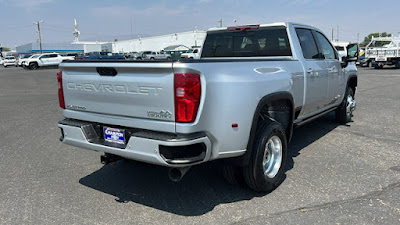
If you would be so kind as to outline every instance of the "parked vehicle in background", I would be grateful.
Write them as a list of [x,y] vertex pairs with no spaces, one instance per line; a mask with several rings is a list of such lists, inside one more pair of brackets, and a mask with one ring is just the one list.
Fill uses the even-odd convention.
[[85,60],[87,55],[84,53],[80,53],[76,55],[78,56],[75,57],[75,60]]
[[171,55],[164,52],[153,51],[149,54],[145,54],[143,55],[143,59],[152,60],[169,60],[171,59]]
[[8,66],[18,66],[16,60],[17,59],[13,56],[8,56],[4,58],[3,62],[3,66],[6,68]]
[[79,56],[77,55],[81,53],[69,53],[65,56],[73,56],[76,60],[76,57]]
[[22,67],[24,66],[24,62],[35,56],[39,56],[41,54],[36,54],[32,55],[27,55],[22,58],[20,58],[17,62],[18,66]]
[[22,66],[22,64],[21,64],[23,60],[28,58],[33,55],[29,54],[27,55],[19,56],[16,61],[17,65],[18,66]]
[[399,53],[400,49],[399,48],[387,47],[383,47],[381,48],[376,48],[369,50],[367,50],[367,55],[372,67],[376,69],[380,69],[384,67],[385,65],[392,66],[394,65],[396,68],[400,68],[400,57]]
[[[372,36],[371,41],[366,47],[367,51],[366,52],[366,58],[368,58],[371,64],[371,66],[375,68],[375,69],[379,69],[386,65],[393,66],[393,64],[396,68],[400,68],[400,37],[394,37],[390,36],[392,37],[373,37]],[[382,47],[375,47],[371,49],[369,47],[377,41],[390,41],[390,44],[385,45]]]
[[346,46],[334,46],[338,52],[341,56],[346,56],[347,55]]
[[28,68],[34,70],[39,68],[40,67],[54,66],[58,66],[61,62],[75,60],[75,56],[62,56],[58,53],[46,53],[44,54],[36,55],[32,57],[23,62],[24,68]]
[[86,53],[84,57],[78,59],[81,60],[125,60],[125,59],[124,55],[118,54],[119,53],[114,53],[114,54],[110,52],[89,52],[91,53]]
[[181,58],[197,59],[200,59],[200,50],[202,49],[198,48],[194,48],[189,50],[185,53],[181,54]]
[[134,55],[134,59],[137,60],[143,60],[145,57],[145,55],[150,54],[151,54],[151,51],[142,51],[138,52],[138,53]]
[[138,52],[129,52],[131,53],[126,53],[125,56],[126,59],[134,59],[134,58],[137,53]]
[[0,65],[3,65],[3,59],[4,61],[3,57],[0,56]]
[[129,63],[86,61],[63,62],[57,75],[59,100],[65,119],[57,124],[61,130],[61,141],[70,145],[107,153],[100,158],[104,164],[123,158],[169,167],[169,178],[174,181],[179,181],[191,166],[219,159],[224,163],[223,175],[229,184],[242,183],[257,191],[263,192],[272,191],[280,184],[285,172],[288,143],[291,139],[294,127],[299,126],[327,113],[334,111],[338,122],[345,124],[352,120],[352,114],[356,104],[354,98],[357,85],[357,69],[355,65],[359,51],[357,45],[348,45],[346,57],[341,57],[322,31],[310,26],[294,23],[276,23],[261,25],[250,25],[211,29],[207,32],[200,60],[189,60],[150,62],[133,61]]
[[369,67],[370,63],[370,59],[366,57],[365,48],[360,48],[359,59],[356,63],[356,65],[364,67]]

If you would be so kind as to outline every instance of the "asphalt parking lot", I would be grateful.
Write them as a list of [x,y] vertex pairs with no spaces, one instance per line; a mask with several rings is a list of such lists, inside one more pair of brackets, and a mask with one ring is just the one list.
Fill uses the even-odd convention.
[[378,70],[370,68],[360,68],[358,86],[356,94],[357,106],[353,122],[345,127],[334,123],[334,115],[330,114],[295,130],[293,139],[289,146],[289,159],[284,181],[273,193],[261,194],[239,187],[225,184],[219,169],[219,164],[215,162],[193,167],[179,184],[169,181],[166,168],[133,162],[121,161],[113,165],[102,165],[99,161],[100,153],[80,149],[60,143],[57,122],[62,119],[61,111],[58,106],[56,73],[58,69],[41,69],[34,71],[11,67],[0,69],[0,224],[228,224],[232,223],[247,224],[400,224],[400,70],[388,68]]

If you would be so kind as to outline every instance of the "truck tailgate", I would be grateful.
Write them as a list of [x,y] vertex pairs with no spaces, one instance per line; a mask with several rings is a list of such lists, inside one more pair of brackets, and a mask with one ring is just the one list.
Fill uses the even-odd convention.
[[64,95],[66,108],[68,110],[83,112],[87,112],[116,117],[122,117],[126,119],[132,118],[170,122],[175,122],[174,109],[174,77],[172,67],[172,62],[154,62],[149,63],[137,62],[70,62],[59,65],[62,71]]

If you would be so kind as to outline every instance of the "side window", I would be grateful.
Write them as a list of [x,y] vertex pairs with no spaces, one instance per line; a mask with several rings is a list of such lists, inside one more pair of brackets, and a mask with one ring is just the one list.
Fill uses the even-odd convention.
[[317,41],[318,47],[320,51],[324,57],[324,59],[337,59],[336,53],[332,46],[326,38],[325,36],[320,33],[316,31],[313,31]]
[[304,58],[309,59],[319,59],[321,58],[318,52],[318,50],[312,34],[311,31],[311,30],[299,28],[296,28],[296,32],[299,39],[303,54]]
[[44,55],[39,58],[42,59],[48,58],[49,55]]
[[192,52],[194,53],[198,53],[198,50],[196,49]]
[[57,56],[57,54],[52,54],[51,53],[50,58],[56,58]]

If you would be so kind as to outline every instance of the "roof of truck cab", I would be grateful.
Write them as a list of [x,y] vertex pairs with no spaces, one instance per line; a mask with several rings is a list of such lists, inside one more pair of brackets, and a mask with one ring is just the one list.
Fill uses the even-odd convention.
[[[261,27],[268,27],[281,26],[290,27],[290,26],[306,28],[317,30],[319,30],[318,28],[304,24],[292,22],[275,22],[277,23],[261,24],[250,24],[236,25],[239,26],[254,25],[258,25]],[[220,31],[227,30],[228,27],[222,27],[218,28],[211,28],[207,31]],[[234,26],[228,26],[231,27],[236,27]]]

